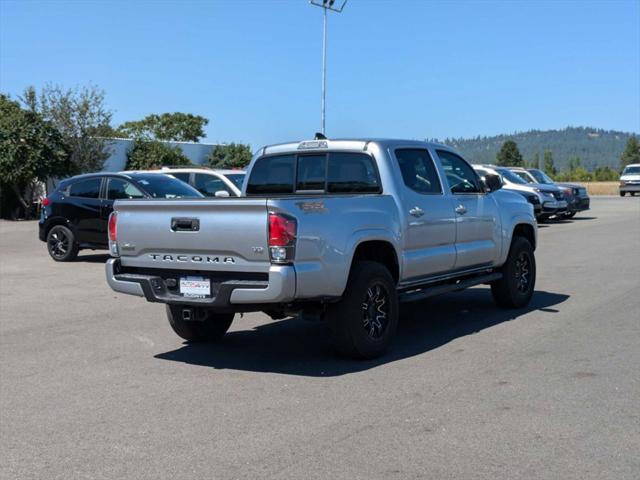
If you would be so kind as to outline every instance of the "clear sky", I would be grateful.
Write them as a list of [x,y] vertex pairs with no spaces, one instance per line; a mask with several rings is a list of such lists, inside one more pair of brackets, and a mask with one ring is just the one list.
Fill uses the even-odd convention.
[[[422,139],[499,134],[525,130],[585,126],[640,132],[640,0],[576,1],[491,1],[350,0],[342,14],[329,17],[327,135],[332,136],[387,136]],[[16,96],[28,85],[60,84],[70,86],[94,83],[106,91],[107,106],[114,111],[114,124],[139,119],[150,113],[185,111],[210,118],[206,141],[248,141],[255,149],[263,144],[311,137],[320,126],[320,101],[322,10],[304,0],[60,1],[0,0],[0,91]]]

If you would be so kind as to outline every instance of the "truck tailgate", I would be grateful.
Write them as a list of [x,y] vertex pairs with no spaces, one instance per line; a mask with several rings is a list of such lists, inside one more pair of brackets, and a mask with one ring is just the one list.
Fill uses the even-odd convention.
[[270,265],[268,253],[268,224],[267,203],[265,199],[237,198],[233,199],[197,200],[118,200],[114,209],[117,213],[117,243],[122,265],[131,267],[244,272],[268,272]]

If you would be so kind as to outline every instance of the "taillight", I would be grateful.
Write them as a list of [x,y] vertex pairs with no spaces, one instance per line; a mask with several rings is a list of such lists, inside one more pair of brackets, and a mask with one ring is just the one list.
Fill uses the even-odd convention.
[[283,214],[275,213],[269,213],[269,228],[268,243],[271,261],[277,263],[287,263],[293,260],[295,249],[295,244],[297,232],[297,221],[292,217]]
[[44,198],[41,202],[42,206],[44,206],[45,207],[50,205],[51,204],[51,200],[48,198]]
[[117,212],[112,212],[109,217],[108,224],[108,235],[109,241],[114,242],[116,242],[117,238]]
[[296,238],[297,223],[295,219],[281,214],[271,213],[269,216],[269,246],[287,246],[294,242]]

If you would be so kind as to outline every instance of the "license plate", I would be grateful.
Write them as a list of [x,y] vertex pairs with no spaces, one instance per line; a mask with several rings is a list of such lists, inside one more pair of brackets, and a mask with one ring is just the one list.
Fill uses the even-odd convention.
[[209,296],[211,291],[210,284],[210,280],[202,277],[188,277],[180,277],[180,292],[184,297],[201,298]]

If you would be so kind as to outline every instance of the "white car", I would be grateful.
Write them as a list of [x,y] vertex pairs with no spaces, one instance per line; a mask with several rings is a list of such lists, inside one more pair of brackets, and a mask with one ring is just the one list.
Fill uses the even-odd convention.
[[620,177],[620,181],[619,188],[620,196],[625,196],[628,192],[632,197],[637,193],[635,192],[640,192],[640,164],[628,164],[624,169]]
[[212,169],[201,167],[162,167],[161,171],[187,183],[199,191],[207,197],[239,197],[241,194],[242,186],[245,176],[245,171],[241,170],[226,170]]
[[[216,170],[205,167],[163,167],[158,170],[137,170],[138,173],[145,172],[161,173],[169,175],[190,185],[206,197],[239,197],[242,193],[242,185],[246,172],[243,170]],[[122,173],[133,173],[131,172],[119,172]]]

